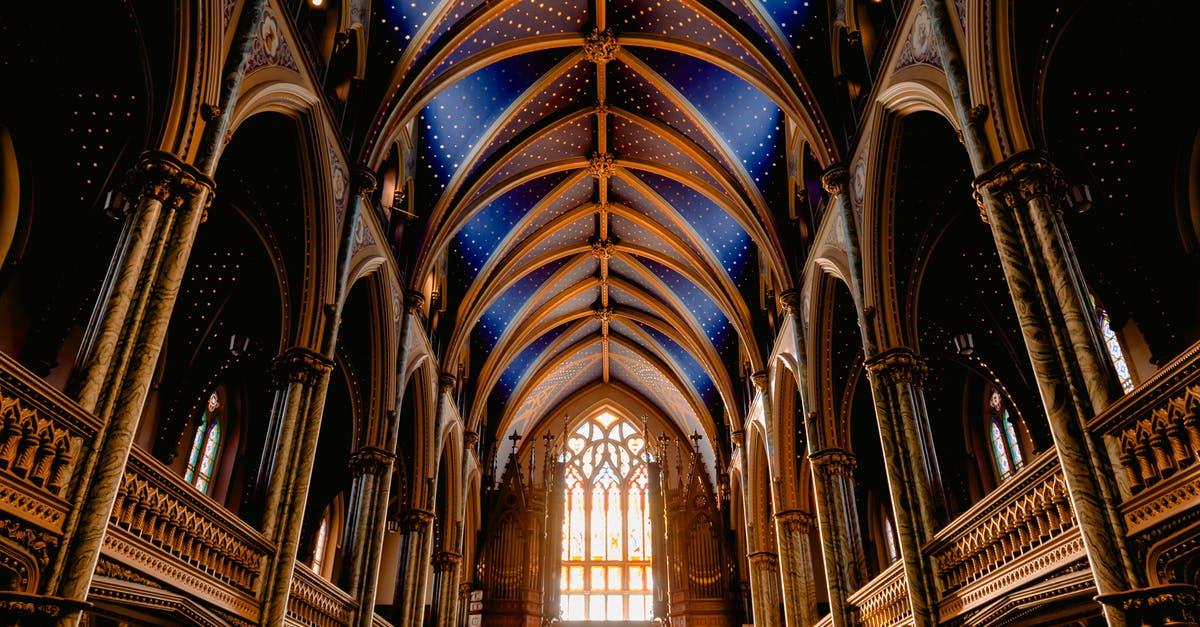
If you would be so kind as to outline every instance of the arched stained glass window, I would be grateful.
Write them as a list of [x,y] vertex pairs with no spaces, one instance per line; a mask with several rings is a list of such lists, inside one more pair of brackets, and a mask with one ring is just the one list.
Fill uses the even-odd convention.
[[997,387],[991,386],[989,391],[988,406],[988,437],[997,471],[1003,481],[1024,467],[1024,460],[1022,455],[1013,417],[1005,403],[1003,396]]
[[569,620],[646,620],[652,617],[652,580],[647,466],[641,455],[646,444],[640,430],[627,420],[605,412],[578,426],[570,435],[564,455],[566,465],[565,474],[561,587],[563,616]]
[[1110,359],[1113,365],[1121,385],[1125,393],[1131,392],[1134,386],[1130,369],[1124,354],[1124,350],[1118,337],[1111,325],[1111,321],[1107,311],[1098,306],[1093,295],[1089,294],[1089,298],[1100,327],[1102,341],[1104,342]]
[[214,391],[210,395],[206,405],[206,410],[202,415],[194,436],[184,479],[206,494],[210,489],[212,476],[222,441],[221,424],[217,416],[222,404],[219,395]]
[[888,561],[890,563],[897,561],[900,557],[894,529],[891,521],[891,517],[885,514],[883,518],[884,535]]

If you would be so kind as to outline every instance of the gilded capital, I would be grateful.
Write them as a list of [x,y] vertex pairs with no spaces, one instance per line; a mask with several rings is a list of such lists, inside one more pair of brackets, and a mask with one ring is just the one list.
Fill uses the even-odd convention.
[[396,456],[382,449],[371,447],[365,447],[352,454],[348,464],[352,474],[356,478],[364,475],[385,476],[391,469]]
[[919,388],[923,386],[928,373],[928,366],[926,360],[905,348],[896,348],[884,352],[871,359],[867,364],[868,370],[872,375],[881,377],[883,381],[890,384],[907,383]]
[[275,357],[271,364],[271,375],[277,387],[283,387],[290,383],[299,383],[305,385],[314,385],[332,370],[333,362],[322,355],[308,349],[294,346]]
[[442,392],[447,393],[453,390],[457,383],[457,377],[452,374],[443,372],[439,376],[439,384]]
[[747,557],[752,567],[761,570],[773,570],[778,568],[778,558],[775,553],[766,551],[758,551],[749,554]]
[[150,197],[173,206],[182,203],[186,197],[195,196],[215,188],[215,184],[212,179],[192,166],[183,162],[171,153],[156,150],[143,153],[136,164],[127,175],[123,187],[126,194],[132,198]]
[[821,183],[824,190],[832,196],[836,196],[847,192],[849,179],[848,170],[843,164],[836,164],[825,170],[821,175]]
[[759,371],[751,374],[751,379],[755,388],[761,393],[765,395],[768,393],[768,384],[769,376],[766,371]]
[[740,448],[744,447],[745,443],[745,430],[739,429],[734,431],[730,434],[732,442],[735,448]]
[[447,551],[442,551],[434,554],[431,562],[435,569],[443,571],[452,570],[458,567],[462,560],[462,556],[458,553]]

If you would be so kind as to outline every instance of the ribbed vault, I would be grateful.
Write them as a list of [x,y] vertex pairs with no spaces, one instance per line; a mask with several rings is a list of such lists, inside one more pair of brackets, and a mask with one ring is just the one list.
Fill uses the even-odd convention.
[[392,37],[391,75],[376,79],[384,103],[368,132],[365,162],[379,164],[397,144],[413,148],[409,171],[420,228],[408,281],[418,290],[435,274],[445,280],[442,368],[464,374],[468,383],[462,404],[466,426],[507,447],[509,434],[530,434],[567,399],[608,384],[636,392],[685,433],[700,432],[713,472],[724,456],[712,445],[742,423],[748,374],[764,370],[763,289],[789,290],[800,243],[781,237],[776,217],[795,192],[794,171],[801,145],[827,164],[833,150],[795,54],[810,7],[801,0],[764,5],[752,0],[724,4],[702,0],[446,1],[432,6],[396,2],[373,31]]

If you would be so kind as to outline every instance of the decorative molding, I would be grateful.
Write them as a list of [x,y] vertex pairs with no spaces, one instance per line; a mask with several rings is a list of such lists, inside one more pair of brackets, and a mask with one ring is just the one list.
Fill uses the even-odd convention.
[[845,165],[840,164],[836,164],[826,169],[821,175],[820,179],[823,189],[832,196],[837,196],[846,193],[849,187],[849,172]]
[[351,455],[348,464],[353,477],[357,478],[367,475],[382,477],[387,475],[391,470],[394,464],[396,456],[388,451],[373,447],[364,447]]
[[868,371],[873,375],[880,377],[883,382],[890,385],[909,384],[917,388],[922,388],[929,369],[926,360],[906,348],[894,348],[877,355],[867,362]]
[[914,17],[909,30],[907,39],[897,59],[896,68],[897,70],[918,64],[924,64],[933,66],[941,70],[941,61],[933,26],[930,22],[929,16],[923,4]]
[[293,347],[276,356],[271,364],[271,373],[277,387],[282,388],[291,382],[309,386],[316,385],[320,378],[326,375],[332,370],[333,362],[321,355],[311,350],[299,347]]
[[614,59],[619,48],[619,44],[612,29],[596,30],[586,36],[583,48],[583,55],[586,60],[596,64],[605,63]]

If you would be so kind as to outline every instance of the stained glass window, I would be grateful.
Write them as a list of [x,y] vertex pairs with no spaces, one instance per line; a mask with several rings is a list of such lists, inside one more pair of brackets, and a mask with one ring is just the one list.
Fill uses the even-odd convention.
[[578,426],[567,439],[563,528],[562,613],[567,620],[644,620],[650,618],[652,586],[647,466],[641,456],[646,443],[639,429],[629,421],[605,412]]
[[894,530],[890,518],[885,515],[883,521],[885,541],[888,559],[889,563],[894,562],[900,558]]
[[1124,351],[1116,332],[1113,330],[1108,312],[1097,305],[1094,296],[1089,294],[1089,298],[1094,311],[1097,316],[1100,327],[1101,336],[1124,392],[1131,392],[1134,386],[1130,369],[1124,355]]
[[1005,480],[1024,467],[1024,462],[1016,429],[1014,423],[1015,418],[1006,405],[999,389],[993,385],[989,391],[988,406],[988,436],[996,467],[1001,479]]
[[206,410],[202,415],[194,436],[185,474],[185,481],[191,483],[199,490],[207,493],[210,489],[212,476],[220,449],[222,436],[221,425],[217,413],[221,406],[220,396],[215,391],[210,394],[206,404]]

